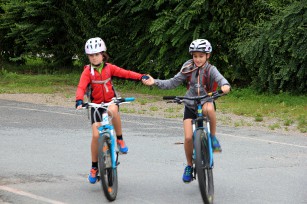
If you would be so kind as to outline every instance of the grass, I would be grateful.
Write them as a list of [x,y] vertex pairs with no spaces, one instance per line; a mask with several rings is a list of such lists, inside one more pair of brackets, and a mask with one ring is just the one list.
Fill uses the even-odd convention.
[[255,117],[255,121],[258,122],[262,122],[263,120],[263,116],[261,114],[257,113]]
[[[306,95],[299,96],[295,96],[288,93],[281,93],[277,95],[265,94],[259,94],[255,93],[252,89],[235,89],[226,97],[218,99],[218,101],[221,100],[217,107],[224,109],[229,112],[239,115],[250,117],[254,117],[256,122],[260,122],[264,120],[264,117],[271,118],[276,118],[280,120],[286,127],[294,123],[298,124],[298,129],[303,133],[307,132],[306,128],[307,124],[306,120],[307,106],[307,99]],[[280,125],[275,124],[269,127],[272,129],[280,128]]]
[[43,94],[49,93],[62,92],[66,87],[71,86],[76,86],[80,77],[79,74],[57,74],[49,75],[39,74],[35,75],[21,74],[14,73],[5,71],[6,70],[0,70],[0,93],[45,93]]
[[[219,98],[217,101],[217,107],[219,111],[227,113],[232,113],[240,116],[251,117],[257,122],[263,122],[267,118],[274,118],[278,119],[280,124],[274,124],[269,126],[270,129],[276,129],[281,128],[281,124],[286,127],[295,124],[300,132],[307,133],[307,95],[296,96],[286,93],[281,93],[277,95],[263,94],[258,94],[250,88],[240,89],[233,88],[231,93],[226,97]],[[31,74],[18,74],[19,72],[10,72],[3,68],[0,71],[0,93],[40,93],[44,94],[57,93],[63,93],[68,97],[74,94],[75,89],[79,81],[80,74],[80,70],[68,73],[62,73],[56,72],[52,74],[45,74],[41,73]],[[172,90],[161,90],[155,87],[151,87],[143,86],[141,83],[127,80],[114,80],[114,85],[121,93],[130,94],[131,97],[135,94],[147,94],[142,97],[138,97],[138,102],[142,105],[161,100],[162,96],[171,95],[184,95],[186,91],[185,87],[181,86]],[[178,110],[169,108],[167,112],[174,113],[174,117],[178,114]],[[142,114],[146,114],[146,111],[138,110],[140,111],[135,110],[131,112],[137,112]],[[235,126],[240,126],[244,125],[242,121],[236,122]],[[149,109],[152,111],[157,111],[158,107],[154,106]],[[129,110],[125,110],[124,111],[129,112]]]

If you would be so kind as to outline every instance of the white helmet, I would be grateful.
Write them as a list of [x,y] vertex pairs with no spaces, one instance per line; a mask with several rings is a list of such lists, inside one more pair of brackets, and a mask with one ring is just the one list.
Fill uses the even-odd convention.
[[212,47],[209,41],[205,39],[199,39],[192,41],[192,42],[189,47],[189,51],[190,53],[195,52],[211,53],[212,51]]
[[101,38],[97,37],[93,38],[88,39],[85,45],[85,53],[88,54],[93,54],[102,52],[106,51],[106,46],[104,42]]

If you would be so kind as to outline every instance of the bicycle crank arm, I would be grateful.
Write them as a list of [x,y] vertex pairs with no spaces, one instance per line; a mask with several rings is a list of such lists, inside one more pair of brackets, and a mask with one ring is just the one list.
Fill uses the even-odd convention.
[[118,160],[119,155],[118,157],[119,154],[119,151],[116,151],[116,165],[117,167],[120,163]]

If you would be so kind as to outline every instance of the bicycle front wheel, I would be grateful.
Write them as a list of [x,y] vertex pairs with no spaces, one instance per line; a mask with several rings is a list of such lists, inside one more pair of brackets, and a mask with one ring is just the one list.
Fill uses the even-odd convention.
[[202,130],[197,130],[196,135],[195,141],[194,142],[196,154],[196,161],[195,159],[196,170],[199,186],[199,187],[203,201],[207,204],[211,204],[213,203],[214,193],[213,172],[211,167],[210,169],[209,152],[207,140],[207,133]]
[[112,156],[111,151],[111,141],[110,136],[107,132],[101,137],[100,136],[99,140],[98,161],[101,183],[104,194],[109,201],[113,201],[116,199],[118,188],[118,181],[117,168],[112,168],[112,164],[111,157]]

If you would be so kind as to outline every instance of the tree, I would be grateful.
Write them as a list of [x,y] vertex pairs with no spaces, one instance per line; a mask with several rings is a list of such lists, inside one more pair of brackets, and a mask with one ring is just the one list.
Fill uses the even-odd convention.
[[236,79],[244,80],[245,74],[242,74],[242,68],[235,66],[239,63],[235,52],[231,52],[234,46],[234,40],[246,25],[255,23],[261,20],[269,19],[266,14],[271,12],[262,1],[244,2],[238,0],[228,1],[222,0],[216,1],[192,0],[180,1],[176,0],[164,1],[154,1],[148,0],[142,1],[122,0],[120,1],[108,1],[108,10],[102,17],[99,25],[108,32],[103,32],[104,37],[111,48],[110,52],[112,53],[115,61],[124,66],[133,67],[138,67],[139,72],[145,70],[156,77],[166,78],[171,76],[179,70],[181,65],[189,58],[188,47],[192,40],[199,38],[205,38],[209,40],[213,46],[212,62],[229,78],[233,81]]
[[[307,13],[306,15],[307,5],[302,1],[296,1],[287,6],[276,15],[275,15],[268,21],[260,22],[254,26],[250,26],[249,30],[246,30],[245,39],[241,38],[238,39],[237,48],[237,52],[241,58],[246,64],[245,68],[252,80],[252,84],[260,91],[273,93],[277,93],[281,91],[301,92],[306,94],[307,62],[307,28]],[[251,30],[253,31],[248,34],[246,33]]]
[[[76,1],[69,1],[65,0],[61,1],[53,0],[46,1],[36,0],[25,1],[21,0],[2,0],[1,5],[1,9],[5,12],[1,14],[0,27],[0,32],[4,34],[2,52],[9,53],[9,59],[12,61],[24,62],[24,57],[30,55],[35,56],[39,56],[48,62],[54,65],[68,66],[72,66],[72,56],[78,53],[80,42],[83,36],[82,29],[77,29],[84,24],[77,22],[78,18],[75,18],[75,14],[80,10],[78,7],[73,7],[77,5]],[[76,12],[74,8],[78,8]]]
[[249,85],[251,81],[260,90],[264,91],[268,89],[272,92],[292,90],[299,86],[299,90],[306,89],[306,56],[306,7],[301,0],[257,0],[253,1],[223,0],[210,1],[206,0],[187,0],[183,1],[175,0],[122,0],[114,1],[88,0],[84,1],[70,0],[59,1],[55,0],[0,0],[0,45],[1,57],[23,63],[23,56],[36,55],[42,56],[50,64],[54,66],[71,66],[73,56],[78,56],[84,63],[88,63],[84,51],[84,45],[87,39],[93,37],[100,37],[106,42],[107,50],[111,57],[111,61],[126,68],[144,73],[149,73],[155,77],[162,78],[169,78],[179,71],[183,63],[191,57],[188,52],[188,47],[192,40],[199,38],[209,39],[213,47],[211,63],[215,65],[232,84]]
[[0,40],[1,58],[5,61],[9,61],[9,59],[18,63],[22,63],[25,61],[24,60],[20,55],[24,52],[25,48],[24,47],[24,43],[21,36],[11,37],[7,35],[11,32],[12,25],[15,25],[16,19],[21,19],[22,17],[22,6],[18,3],[22,3],[19,1],[13,1],[1,0],[1,11],[0,16],[1,14],[0,23],[0,33],[1,37]]

